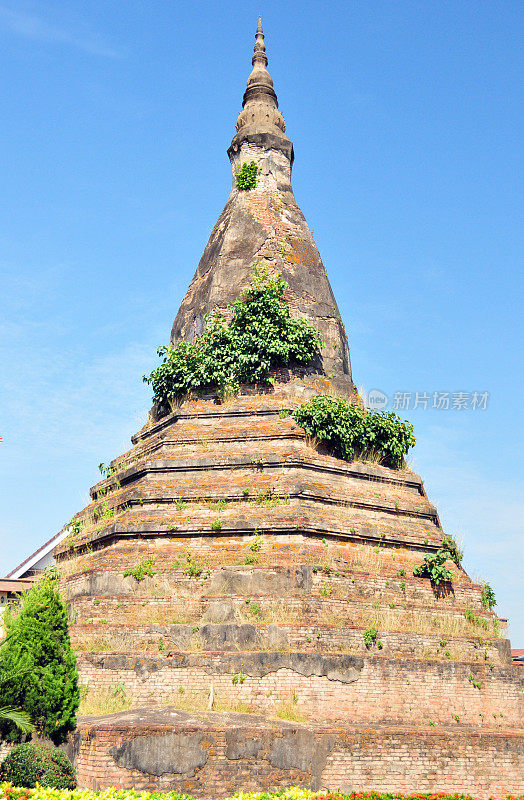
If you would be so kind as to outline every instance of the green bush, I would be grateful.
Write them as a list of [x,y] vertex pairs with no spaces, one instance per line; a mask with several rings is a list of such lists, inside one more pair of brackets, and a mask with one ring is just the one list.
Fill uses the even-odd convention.
[[387,466],[396,468],[400,467],[409,448],[415,444],[412,423],[404,422],[393,412],[369,412],[344,400],[325,395],[318,395],[296,409],[293,413],[294,420],[311,435],[321,441],[326,442],[336,456],[349,461],[367,453],[373,453]]
[[439,585],[441,582],[453,580],[453,573],[444,566],[447,559],[452,560],[451,554],[445,550],[440,549],[434,554],[429,554],[425,556],[422,563],[413,569],[413,574],[418,577],[429,578],[435,585]]
[[481,586],[481,601],[482,607],[486,610],[490,610],[497,604],[495,594],[490,584],[485,581],[482,581]]
[[22,744],[15,745],[0,765],[0,781],[8,781],[17,786],[28,788],[34,788],[37,783],[43,786],[59,789],[74,789],[76,785],[76,778],[73,766],[63,751],[45,744],[27,742]]
[[460,566],[463,558],[463,551],[453,537],[444,534],[441,544],[441,549],[446,550],[451,558],[457,566]]
[[289,306],[283,295],[287,285],[279,275],[270,275],[265,271],[255,269],[253,280],[241,297],[231,303],[232,317],[228,325],[223,314],[215,313],[206,318],[206,331],[193,343],[182,341],[175,347],[159,347],[158,352],[163,358],[163,363],[148,376],[144,376],[144,381],[152,385],[154,391],[153,402],[163,405],[175,398],[191,392],[215,389],[220,393],[237,390],[240,383],[270,382],[270,371],[290,364],[307,365],[319,351],[321,340],[319,333],[305,318],[291,318]]
[[[38,732],[48,737],[58,744],[65,740],[69,731],[75,728],[79,700],[78,677],[75,657],[70,644],[67,609],[58,592],[58,574],[53,570],[45,574],[41,581],[24,594],[20,610],[16,613],[7,608],[3,620],[6,636],[5,643],[0,649],[0,682],[3,704],[27,711]],[[12,741],[20,740],[20,733],[11,721],[0,721],[0,735]]]
[[124,577],[133,576],[139,582],[145,579],[146,576],[153,577],[156,573],[156,567],[154,559],[151,557],[143,557],[139,563],[132,568],[128,568],[123,572]]
[[373,646],[377,639],[378,634],[378,630],[374,627],[364,630],[363,636],[366,648],[370,648]]
[[238,171],[237,169],[235,182],[238,189],[243,190],[248,190],[256,188],[258,184],[258,167],[255,161],[251,161],[250,163],[244,163]]

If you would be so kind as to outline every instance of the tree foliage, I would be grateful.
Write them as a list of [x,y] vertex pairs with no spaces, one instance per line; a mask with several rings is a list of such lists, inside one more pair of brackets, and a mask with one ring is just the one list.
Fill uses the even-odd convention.
[[[70,644],[67,611],[58,591],[58,574],[54,571],[48,571],[41,581],[24,594],[20,610],[16,612],[7,609],[4,613],[4,624],[6,631],[6,641],[0,652],[0,682],[3,705],[27,711],[38,732],[49,737],[57,744],[65,741],[68,732],[74,729],[79,701],[78,677],[75,657]],[[16,740],[20,735],[13,721],[0,720],[0,734],[11,740]]]
[[3,723],[11,723],[23,733],[29,733],[33,732],[34,728],[29,715],[27,712],[6,706],[7,707],[0,707],[0,725]]
[[[26,711],[8,706],[0,706],[0,728],[3,723],[11,723],[24,734],[33,733],[34,727],[29,715]],[[1,695],[3,686],[20,677],[20,669],[11,674],[5,674],[0,679],[0,693]],[[6,640],[4,638],[0,643],[0,648],[6,644]]]
[[153,403],[164,404],[190,392],[216,389],[219,393],[238,390],[240,383],[269,382],[271,370],[294,364],[307,366],[318,352],[321,344],[321,336],[306,318],[292,318],[284,293],[287,285],[280,275],[271,275],[262,270],[255,270],[252,282],[239,298],[228,305],[233,315],[228,323],[224,314],[214,313],[206,318],[205,333],[193,343],[182,341],[175,347],[159,347],[158,352],[164,362],[144,379],[154,390]]
[[349,461],[368,453],[378,456],[384,465],[396,468],[400,467],[409,448],[415,444],[412,423],[404,422],[393,412],[369,412],[345,400],[326,395],[318,395],[296,409],[293,413],[294,420],[309,434],[326,443],[336,456]]

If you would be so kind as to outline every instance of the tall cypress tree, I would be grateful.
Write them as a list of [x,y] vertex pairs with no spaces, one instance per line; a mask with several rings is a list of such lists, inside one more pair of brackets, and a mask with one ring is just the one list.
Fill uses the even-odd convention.
[[[70,644],[67,609],[58,591],[58,576],[55,570],[51,570],[23,596],[21,608],[14,611],[6,609],[4,616],[6,639],[0,650],[0,682],[3,704],[25,710],[30,716],[38,732],[50,738],[57,744],[62,743],[76,724],[76,713],[79,701],[78,676],[75,657]],[[13,724],[7,721],[0,721],[0,735],[12,740],[18,739],[20,734]]]

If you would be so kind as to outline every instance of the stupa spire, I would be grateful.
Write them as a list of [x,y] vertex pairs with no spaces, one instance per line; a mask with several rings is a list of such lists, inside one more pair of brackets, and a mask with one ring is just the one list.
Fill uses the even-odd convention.
[[264,98],[268,102],[278,108],[278,103],[276,94],[273,87],[273,81],[267,69],[268,61],[264,40],[261,18],[259,15],[255,39],[254,50],[252,60],[253,69],[248,78],[247,85],[243,100],[243,108],[251,100]]
[[[259,17],[252,57],[252,65],[237,122],[237,131],[228,150],[232,168],[232,182],[229,198],[212,232],[187,293],[182,302],[172,328],[171,342],[175,345],[182,340],[193,341],[204,332],[207,316],[215,309],[226,310],[228,305],[251,280],[254,264],[280,274],[286,282],[291,311],[294,316],[306,316],[322,334],[324,345],[318,363],[312,364],[307,376],[300,373],[295,387],[300,394],[315,375],[335,386],[337,391],[347,396],[354,396],[347,339],[333,292],[312,234],[295,200],[291,184],[293,145],[285,132],[285,124],[267,67],[268,63],[261,20]],[[257,165],[257,185],[247,190],[238,187],[236,178],[245,163]]]
[[292,147],[290,141],[284,134],[286,128],[284,119],[278,108],[278,100],[273,85],[273,80],[267,68],[268,61],[264,39],[261,17],[259,15],[255,38],[252,60],[252,70],[247,80],[247,85],[243,98],[243,108],[238,117],[236,127],[238,132],[232,143],[240,144],[241,140],[249,140],[261,134],[272,134],[278,138],[280,146],[292,161]]

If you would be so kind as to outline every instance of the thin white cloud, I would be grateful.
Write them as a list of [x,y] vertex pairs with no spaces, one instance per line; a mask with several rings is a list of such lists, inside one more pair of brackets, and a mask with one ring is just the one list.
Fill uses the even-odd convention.
[[38,15],[16,11],[0,4],[0,28],[8,32],[33,41],[52,44],[64,44],[94,55],[110,58],[120,58],[123,53],[101,41],[96,35],[83,36],[63,28],[48,23]]

